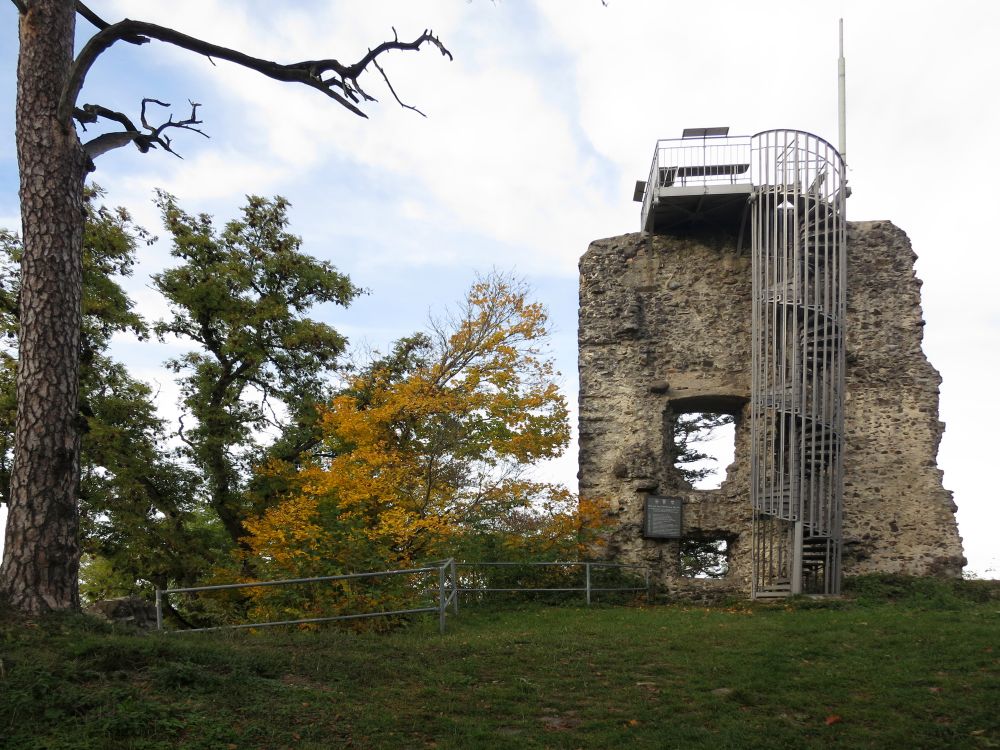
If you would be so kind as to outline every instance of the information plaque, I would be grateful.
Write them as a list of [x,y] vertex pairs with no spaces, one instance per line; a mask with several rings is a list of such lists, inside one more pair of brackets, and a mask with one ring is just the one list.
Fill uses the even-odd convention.
[[644,536],[648,538],[674,539],[682,537],[682,515],[683,499],[676,497],[663,497],[650,495],[646,498],[645,513]]

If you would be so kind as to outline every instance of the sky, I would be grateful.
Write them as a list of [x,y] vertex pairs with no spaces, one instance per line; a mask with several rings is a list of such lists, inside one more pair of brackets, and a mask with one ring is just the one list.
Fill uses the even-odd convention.
[[[127,206],[141,226],[163,233],[152,200],[154,187],[169,190],[189,213],[208,212],[222,222],[234,216],[247,193],[290,199],[292,230],[303,237],[305,251],[334,263],[370,292],[348,308],[320,312],[357,346],[384,350],[392,340],[424,327],[428,314],[460,299],[476,275],[495,269],[523,275],[550,310],[553,348],[570,403],[576,403],[577,261],[592,240],[639,230],[639,206],[631,200],[634,182],[645,177],[657,138],[677,138],[685,127],[729,126],[734,135],[778,128],[805,130],[837,142],[837,20],[844,18],[847,71],[847,149],[850,220],[889,219],[908,233],[917,254],[926,324],[924,350],[943,376],[940,410],[946,429],[938,457],[946,488],[954,492],[970,574],[1000,578],[1000,504],[994,476],[1000,408],[994,385],[1000,362],[1000,261],[988,144],[1000,133],[999,2],[951,0],[789,2],[779,6],[723,0],[701,3],[631,0],[335,0],[177,0],[157,4],[132,0],[92,0],[89,5],[109,22],[128,17],[159,23],[225,46],[282,62],[332,57],[351,62],[396,30],[404,41],[432,28],[455,56],[450,62],[434,49],[388,55],[383,65],[401,99],[428,114],[426,118],[398,106],[376,72],[361,81],[380,101],[365,108],[370,119],[360,119],[312,89],[275,82],[221,61],[217,63],[159,43],[115,46],[97,62],[80,99],[135,114],[143,96],[174,103],[179,116],[196,100],[207,138],[178,132],[174,147],[184,158],[123,148],[99,158],[93,179],[108,191],[107,204]],[[0,226],[19,229],[17,168],[13,145],[17,19],[12,3],[0,3],[0,207]],[[137,375],[158,385],[163,413],[174,414],[177,391],[161,362],[179,351],[176,345],[132,342],[122,337],[113,350]],[[148,276],[170,264],[167,244],[142,249],[135,278],[126,285],[150,320],[165,315],[165,305],[149,287]],[[575,446],[545,473],[575,486]],[[80,38],[93,30],[81,19]]]

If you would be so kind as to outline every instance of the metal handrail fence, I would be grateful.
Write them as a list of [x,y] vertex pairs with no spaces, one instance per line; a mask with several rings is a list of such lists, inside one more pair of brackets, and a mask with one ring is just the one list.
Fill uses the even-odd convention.
[[[648,601],[650,593],[649,569],[644,566],[636,565],[579,561],[554,561],[550,562],[465,562],[456,564],[456,569],[524,567],[536,568],[549,567],[584,567],[584,579],[581,586],[526,587],[470,586],[461,585],[462,579],[460,575],[457,579],[458,583],[457,591],[459,594],[516,592],[533,593],[564,593],[579,592],[584,593],[587,606],[592,603],[593,594],[613,592],[632,593],[645,592]],[[631,569],[643,571],[643,585],[630,587],[626,586],[594,586],[592,573],[595,569]]]
[[[221,625],[166,632],[200,632],[221,630],[259,628],[437,612],[440,634],[445,632],[447,611],[450,606],[454,615],[459,613],[459,597],[463,594],[513,592],[533,593],[552,592],[579,592],[584,594],[586,605],[591,605],[594,594],[611,592],[628,593],[645,592],[647,602],[650,596],[650,570],[645,566],[613,563],[570,561],[532,562],[469,562],[457,563],[452,557],[423,567],[315,577],[163,589],[157,589],[155,595],[157,630],[163,631],[163,603],[168,594],[260,588],[437,573],[436,588],[414,587],[415,592],[436,593],[436,603],[431,606],[406,608],[362,613]],[[558,568],[583,567],[584,575],[582,585],[542,587],[510,586],[464,586],[458,568],[469,571],[479,568],[499,568],[503,567]],[[643,586],[606,586],[594,585],[594,570],[641,570],[643,578]]]
[[181,632],[199,632],[230,629],[242,629],[325,622],[433,612],[438,612],[440,633],[445,633],[447,607],[452,604],[454,613],[458,614],[457,579],[455,559],[450,558],[424,567],[305,578],[275,580],[165,589],[157,589],[155,595],[157,630],[163,630],[163,600],[166,595],[177,593],[187,593],[296,585],[432,573],[437,572],[437,602],[434,606],[419,607],[364,613],[284,620],[234,624],[188,629]]

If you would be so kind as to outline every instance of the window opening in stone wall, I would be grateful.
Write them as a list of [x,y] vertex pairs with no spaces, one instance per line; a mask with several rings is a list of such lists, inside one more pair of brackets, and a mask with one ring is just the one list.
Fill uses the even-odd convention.
[[718,489],[725,480],[728,466],[733,462],[735,454],[735,418],[731,413],[691,412],[677,415],[674,424],[675,467],[687,482],[698,490]]
[[708,539],[683,539],[680,544],[680,574],[685,577],[703,579],[716,579],[725,577],[729,571],[729,541],[724,538],[710,538]]

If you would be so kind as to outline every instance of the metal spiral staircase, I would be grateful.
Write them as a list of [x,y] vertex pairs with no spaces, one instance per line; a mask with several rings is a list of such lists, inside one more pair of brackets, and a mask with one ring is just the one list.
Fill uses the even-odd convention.
[[846,195],[843,161],[833,146],[809,133],[780,130],[761,133],[751,137],[751,237],[753,280],[753,361],[751,447],[751,499],[754,511],[752,596],[759,599],[801,593],[832,594],[839,593],[843,480],[843,429],[845,272],[846,224],[844,206]]

